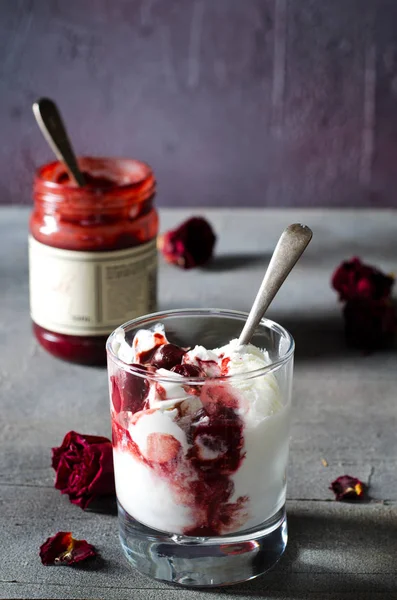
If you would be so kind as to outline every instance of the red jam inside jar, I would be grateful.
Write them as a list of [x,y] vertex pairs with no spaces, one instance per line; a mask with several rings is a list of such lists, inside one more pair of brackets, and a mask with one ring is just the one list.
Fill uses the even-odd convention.
[[[34,207],[30,220],[30,280],[31,310],[34,334],[41,345],[55,357],[82,364],[99,365],[106,362],[105,342],[109,334],[119,324],[136,316],[155,310],[156,280],[155,265],[158,216],[154,206],[156,184],[152,170],[144,163],[130,159],[97,158],[85,157],[78,160],[86,179],[86,186],[78,187],[69,177],[61,163],[55,162],[43,166],[37,170],[34,182]],[[87,298],[97,307],[95,316],[86,308]],[[94,277],[100,280],[102,287],[96,288],[90,277]],[[140,274],[135,284],[131,278],[136,271]],[[112,299],[119,304],[112,313]],[[72,313],[75,306],[79,307],[79,314]],[[131,314],[134,306],[138,312]]]

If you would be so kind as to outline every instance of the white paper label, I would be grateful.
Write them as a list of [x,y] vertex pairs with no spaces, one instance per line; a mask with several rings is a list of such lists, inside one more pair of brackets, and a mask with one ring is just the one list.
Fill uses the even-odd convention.
[[72,335],[107,335],[115,328],[125,322],[136,317],[156,310],[157,283],[157,252],[155,240],[137,247],[123,250],[104,252],[88,252],[72,251],[54,248],[38,242],[30,236],[29,243],[30,305],[32,321],[50,331]]

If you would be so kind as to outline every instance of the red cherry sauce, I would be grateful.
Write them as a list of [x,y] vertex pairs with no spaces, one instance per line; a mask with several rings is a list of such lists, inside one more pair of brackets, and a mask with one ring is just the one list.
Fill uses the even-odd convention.
[[[158,349],[160,347],[168,343],[165,336],[159,333],[154,333],[153,336],[155,343],[153,347],[145,351],[137,352],[135,354],[135,359],[137,363],[145,365],[150,362],[153,356]],[[134,346],[136,350],[138,342],[137,336],[134,340]]]
[[226,358],[222,358],[221,365],[221,375],[224,375],[222,376],[228,375],[229,371],[229,369],[230,357],[224,357]]
[[[204,376],[206,376],[208,372],[209,369],[212,369],[212,373],[214,373],[213,369],[215,369],[219,370],[218,376],[219,375],[221,375],[221,371],[218,367],[218,363],[214,360],[206,360],[196,357],[194,358],[195,364],[194,366],[196,366],[203,372]],[[189,360],[189,359],[183,361],[183,364],[188,365],[193,364],[187,361]]]
[[[119,183],[107,177],[101,176],[95,176],[87,171],[83,171],[83,175],[85,180],[85,186],[93,188],[108,188],[113,187]],[[75,185],[67,172],[62,172],[57,178],[57,183],[60,184],[69,185],[67,184]]]
[[[127,430],[123,426],[120,411],[132,411],[137,419],[156,410],[148,409],[147,402],[150,384],[148,380],[125,372],[121,372],[112,378],[112,399],[115,413],[113,417],[113,444],[127,450],[159,476],[169,481],[180,504],[191,507],[196,524],[183,532],[187,536],[214,536],[242,526],[247,514],[246,505],[248,500],[246,496],[239,497],[236,502],[229,502],[234,492],[234,485],[231,477],[239,468],[245,456],[244,447],[243,422],[236,411],[239,405],[239,399],[234,390],[226,383],[210,383],[196,387],[203,406],[193,417],[187,431],[189,450],[185,455],[180,444],[172,435],[160,433],[150,433],[144,457]],[[184,353],[182,349],[167,342],[162,334],[155,334],[155,345],[152,349],[139,353],[136,357],[140,369],[145,362],[147,370],[153,370],[155,365],[167,364],[171,371],[188,377],[205,376],[204,372],[196,366],[181,363]],[[158,382],[154,382],[158,398],[165,399],[166,391]],[[178,405],[178,419],[184,417]],[[226,371],[227,361],[221,368]],[[190,387],[188,393],[194,393]]]
[[[217,535],[231,527],[237,527],[242,516],[245,516],[244,507],[248,499],[240,496],[235,503],[229,502],[235,488],[230,476],[237,471],[245,456],[244,447],[243,422],[234,409],[237,400],[226,386],[209,386],[206,391],[207,398],[211,397],[212,401],[204,406],[192,421],[189,436],[189,441],[192,445],[187,456],[197,474],[197,479],[190,484],[194,497],[194,511],[198,517],[196,526],[184,532],[188,536],[208,536]],[[210,387],[217,388],[210,391]],[[203,392],[201,397],[203,401]]]
[[[118,374],[111,376],[112,398],[113,408],[117,414],[123,411],[129,411],[133,413],[139,412],[145,408],[146,402],[149,392],[149,383],[147,379],[131,373],[127,371],[119,370]],[[138,367],[141,370],[146,368],[141,365],[133,364],[132,366]]]
[[170,370],[175,366],[180,365],[183,357],[186,352],[181,348],[173,344],[168,343],[162,345],[157,348],[150,361],[153,366],[159,369],[159,368]]
[[205,373],[198,367],[193,365],[187,364],[178,364],[171,368],[171,372],[174,372],[187,378],[198,377],[205,377]]

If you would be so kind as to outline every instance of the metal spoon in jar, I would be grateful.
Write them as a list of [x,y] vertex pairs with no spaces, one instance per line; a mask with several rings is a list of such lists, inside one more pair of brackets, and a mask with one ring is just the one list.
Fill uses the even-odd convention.
[[239,344],[243,345],[249,343],[261,319],[290,272],[308,245],[313,235],[311,230],[308,226],[299,224],[292,224],[284,230],[275,249],[259,290],[255,299],[244,327],[239,338]]
[[41,98],[33,104],[32,109],[38,125],[46,140],[57,157],[64,165],[70,177],[79,187],[83,187],[86,183],[83,173],[79,169],[76,158],[60,113],[56,105],[51,99],[45,98]]

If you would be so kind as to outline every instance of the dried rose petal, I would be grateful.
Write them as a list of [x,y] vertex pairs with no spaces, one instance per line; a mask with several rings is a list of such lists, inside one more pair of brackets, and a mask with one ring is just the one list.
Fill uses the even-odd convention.
[[40,548],[40,557],[43,564],[48,565],[59,564],[63,563],[68,565],[72,565],[85,560],[89,558],[97,556],[96,548],[84,540],[77,540],[73,538],[71,532],[59,532],[53,536],[48,538]]
[[365,484],[358,479],[348,475],[344,475],[339,477],[331,483],[330,488],[334,493],[337,501],[340,501],[348,499],[355,499],[360,498],[364,495],[366,487]]
[[344,301],[359,298],[378,300],[389,297],[394,283],[394,278],[383,273],[378,269],[369,265],[364,264],[359,258],[355,257],[349,261],[344,261],[335,271],[332,277],[332,285],[339,294],[340,300]]
[[60,447],[52,449],[52,466],[56,472],[55,487],[64,494],[68,494],[70,501],[84,509],[99,496],[114,495],[115,491],[112,446],[110,441],[106,437],[85,435],[70,431],[66,435]]
[[159,237],[158,246],[166,261],[179,267],[185,269],[189,269],[203,265],[209,261],[212,256],[216,238],[213,229],[206,219],[199,217],[192,217],[184,222],[178,227],[165,233],[164,235]]

